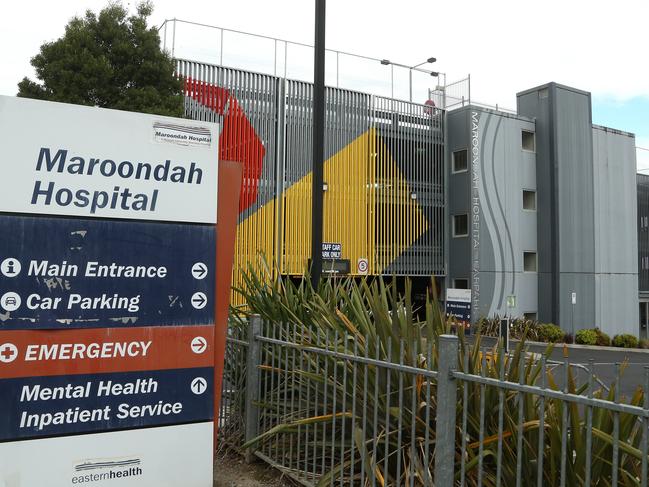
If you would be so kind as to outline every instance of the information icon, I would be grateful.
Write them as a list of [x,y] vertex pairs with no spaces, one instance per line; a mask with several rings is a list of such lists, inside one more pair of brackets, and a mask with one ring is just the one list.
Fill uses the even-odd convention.
[[21,271],[21,266],[20,262],[16,259],[11,257],[3,260],[0,264],[0,272],[3,276],[11,278],[17,276]]

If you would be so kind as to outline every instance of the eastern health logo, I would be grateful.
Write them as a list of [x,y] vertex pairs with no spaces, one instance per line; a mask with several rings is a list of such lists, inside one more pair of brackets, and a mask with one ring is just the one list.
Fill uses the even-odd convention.
[[139,476],[143,475],[143,470],[141,466],[141,459],[136,457],[128,457],[130,458],[110,459],[98,459],[86,460],[74,466],[74,472],[71,479],[71,483],[75,485],[117,479]]
[[172,143],[180,145],[190,145],[211,147],[212,143],[212,134],[210,128],[204,127],[187,126],[177,124],[158,122],[154,122],[153,129],[154,140],[157,142]]

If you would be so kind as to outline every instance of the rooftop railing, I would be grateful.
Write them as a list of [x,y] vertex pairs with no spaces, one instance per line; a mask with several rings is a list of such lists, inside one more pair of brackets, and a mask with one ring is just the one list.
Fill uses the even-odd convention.
[[[174,18],[165,20],[158,29],[163,47],[172,57],[239,69],[300,81],[313,82],[313,45]],[[423,64],[410,66],[406,64],[338,50],[327,49],[325,82],[328,86],[347,89],[396,99],[422,103],[432,99],[438,108],[445,108],[445,98],[438,95],[445,93],[447,88],[447,78],[445,73],[427,69]],[[454,83],[453,102],[470,99],[469,77],[459,83]],[[436,93],[435,97],[431,99],[431,93]]]

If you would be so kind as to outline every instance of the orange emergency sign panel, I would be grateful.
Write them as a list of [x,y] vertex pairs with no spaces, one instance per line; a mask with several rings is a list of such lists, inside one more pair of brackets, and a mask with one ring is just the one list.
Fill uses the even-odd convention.
[[213,365],[213,326],[170,327],[158,326],[126,329],[102,328],[79,330],[7,331],[0,335],[0,379],[25,377],[104,373],[208,367]]

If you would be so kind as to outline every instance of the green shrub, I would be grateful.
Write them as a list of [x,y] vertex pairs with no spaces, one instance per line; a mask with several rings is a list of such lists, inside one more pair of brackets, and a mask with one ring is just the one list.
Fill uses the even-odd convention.
[[645,339],[640,339],[639,342],[639,348],[644,349],[649,349],[649,339]]
[[601,346],[609,346],[611,345],[611,341],[610,336],[605,333],[598,328],[594,329],[597,335],[597,338],[596,345]]
[[597,332],[593,329],[582,329],[577,332],[575,338],[575,343],[579,344],[588,345],[596,345],[598,337]]
[[538,337],[540,341],[551,343],[557,343],[563,341],[565,336],[565,332],[559,328],[557,325],[550,323],[539,325],[538,330]]
[[[435,457],[420,447],[423,438],[429,436],[436,445],[436,385],[419,375],[411,388],[407,377],[407,401],[401,402],[396,386],[405,376],[393,368],[358,366],[358,362],[300,349],[304,346],[342,354],[370,355],[375,360],[406,363],[435,370],[439,367],[438,343],[441,335],[449,332],[451,327],[434,297],[427,300],[420,318],[416,312],[408,280],[403,294],[382,279],[329,279],[313,290],[308,277],[302,283],[283,278],[279,272],[263,276],[253,269],[244,274],[245,288],[238,289],[248,304],[247,313],[258,313],[270,322],[263,333],[301,345],[285,355],[280,348],[262,347],[261,366],[263,384],[259,404],[263,430],[247,444],[270,442],[282,446],[282,460],[295,464],[313,450],[311,446],[345,444],[345,452],[334,458],[318,453],[314,460],[326,459],[328,469],[313,480],[325,485],[335,482],[357,485],[358,472],[365,464],[368,484],[387,485],[430,485]],[[548,487],[558,487],[557,465],[566,462],[565,486],[582,485],[586,469],[591,469],[591,486],[613,486],[611,454],[615,431],[621,441],[617,476],[629,485],[640,485],[643,431],[634,415],[621,413],[615,426],[610,414],[593,414],[588,423],[585,408],[569,407],[554,397],[547,397],[542,410],[533,394],[507,393],[502,412],[507,435],[497,414],[480,415],[480,411],[498,411],[503,396],[474,382],[458,381],[456,419],[467,415],[467,432],[455,428],[455,459],[466,459],[466,487],[494,486],[497,460],[491,452],[502,440],[502,486],[515,485],[517,465],[522,465],[520,485],[537,485],[537,465],[544,461],[541,484]],[[558,387],[551,368],[543,369],[537,359],[525,353],[525,343],[519,342],[508,355],[496,347],[486,353],[478,335],[466,342],[460,327],[457,366],[462,372],[497,380],[503,374],[506,381],[537,385],[541,382],[554,391],[565,386],[570,394],[581,395],[587,386],[571,367],[557,372],[568,375],[565,385]],[[221,432],[239,432],[242,402],[235,402],[228,415],[235,424],[220,428]],[[300,442],[299,432],[316,424],[318,439]],[[231,383],[245,373],[245,360],[233,362]],[[616,395],[615,389],[595,391],[594,397],[612,402]],[[521,409],[524,405],[523,437],[513,434]],[[628,400],[633,406],[642,407],[644,396],[640,390]],[[544,424],[547,441],[538,449],[538,425]],[[564,334],[551,324],[538,327],[554,337]],[[590,462],[586,462],[586,439],[588,433],[593,433]],[[560,447],[567,420],[570,428],[564,447]],[[553,346],[547,346],[544,356],[549,359]]]
[[614,347],[633,348],[638,348],[638,339],[634,335],[628,334],[621,334],[619,335],[615,335],[612,342]]
[[[520,340],[524,337],[528,340],[535,341],[539,341],[538,333],[539,329],[539,322],[517,318],[510,321],[510,338]],[[499,336],[500,325],[501,317],[497,315],[490,318],[483,318],[479,320],[477,327],[482,336],[497,337]]]

